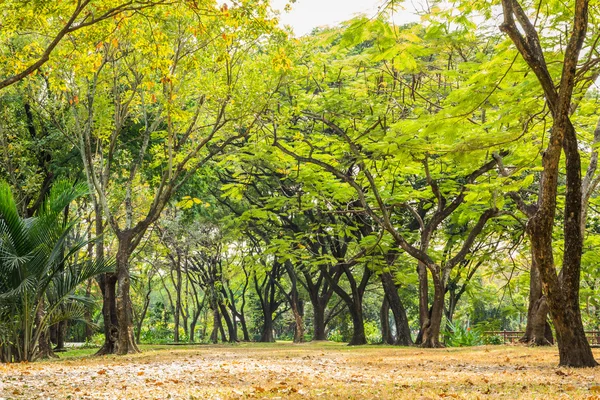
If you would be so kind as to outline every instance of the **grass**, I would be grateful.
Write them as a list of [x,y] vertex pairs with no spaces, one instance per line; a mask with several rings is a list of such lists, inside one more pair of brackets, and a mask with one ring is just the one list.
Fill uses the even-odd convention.
[[274,344],[245,343],[232,345],[171,346],[165,345],[142,346],[143,354],[120,356],[90,357],[97,349],[77,349],[61,354],[61,359],[28,364],[0,365],[0,399],[105,399],[188,399],[297,398],[391,399],[404,398],[418,400],[451,398],[472,399],[550,399],[554,398],[577,399],[600,399],[600,369],[578,369],[558,368],[557,348],[531,348],[520,346],[485,346],[469,348],[427,349],[384,346],[361,346],[351,347],[336,343],[310,343],[297,345],[279,342]]

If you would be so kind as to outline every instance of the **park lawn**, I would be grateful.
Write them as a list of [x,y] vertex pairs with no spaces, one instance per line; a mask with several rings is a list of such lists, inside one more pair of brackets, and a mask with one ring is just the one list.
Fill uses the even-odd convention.
[[[90,357],[94,350],[75,350],[61,354],[62,359],[24,364],[0,364],[0,399],[218,399],[337,398],[352,399],[399,398],[415,399],[534,399],[565,398],[600,399],[600,369],[578,369],[558,368],[557,348],[530,348],[522,346],[490,346],[440,349],[398,348],[387,346],[364,346],[352,347],[331,343],[313,343],[305,344],[278,343],[270,344],[207,345],[199,346],[144,346],[142,355]],[[600,358],[600,351],[595,350],[596,359]]]

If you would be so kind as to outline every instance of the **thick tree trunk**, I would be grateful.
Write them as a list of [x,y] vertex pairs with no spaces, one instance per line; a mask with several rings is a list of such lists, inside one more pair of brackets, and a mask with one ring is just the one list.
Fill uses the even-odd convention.
[[131,248],[130,250],[131,239],[128,233],[121,233],[118,242],[118,249],[116,258],[118,290],[117,291],[117,313],[118,329],[117,352],[119,355],[134,353],[139,353],[140,351],[135,342],[133,323],[133,314],[130,293],[130,282],[129,259],[131,255]]
[[380,312],[380,320],[382,340],[383,343],[393,345],[395,341],[390,328],[389,319],[389,304],[386,296],[383,296],[382,306]]
[[[96,280],[102,292],[103,300],[102,311],[104,327],[104,333],[105,339],[103,345],[95,354],[97,356],[116,353],[118,334],[118,324],[116,304],[116,291],[117,277],[116,273],[104,273]],[[96,200],[96,196],[91,196],[94,202],[95,222],[95,227],[97,239],[95,249],[95,257],[97,261],[104,260],[104,241],[102,235],[104,231],[104,224],[102,216],[102,209]]]
[[295,322],[293,343],[300,343],[304,342],[304,324],[297,298],[292,305],[292,310],[294,317]]
[[221,319],[220,314],[217,307],[213,307],[213,329],[210,336],[210,340],[213,344],[217,344],[218,340],[219,330],[222,329],[221,326]]
[[234,343],[238,341],[237,334],[237,330],[235,325],[226,307],[223,303],[220,303],[219,306],[221,313],[226,324],[229,336],[229,341],[230,343]]
[[198,318],[200,314],[201,313],[194,313],[191,320],[190,325],[189,332],[189,336],[188,338],[190,343],[194,343],[195,339],[195,331]]
[[240,322],[241,327],[243,336],[243,341],[248,342],[250,341],[249,333],[248,330],[244,313],[241,311],[238,315]]
[[[49,329],[47,329],[39,334],[38,344],[38,348],[37,353],[33,353],[33,348],[27,350],[26,354],[23,354],[23,359],[17,361],[33,361],[37,358],[45,359],[52,358],[57,358],[52,349],[52,345],[50,340]],[[44,317],[45,311],[45,307],[41,299],[42,303],[38,309],[36,316],[36,325],[39,326]],[[32,342],[32,347],[35,347]]]
[[273,334],[273,324],[272,313],[270,309],[263,311],[263,325],[261,333],[260,342],[275,342]]
[[440,331],[444,308],[444,289],[441,280],[434,273],[434,297],[431,309],[430,317],[426,320],[424,325],[422,328],[422,338],[421,347],[432,348],[443,347],[439,340]]
[[384,288],[385,296],[392,311],[393,315],[397,334],[396,339],[394,344],[405,346],[409,346],[412,345],[412,340],[406,311],[398,294],[397,288],[395,284],[393,276],[388,272],[381,273],[382,284]]
[[97,280],[103,296],[103,304],[102,311],[104,326],[104,334],[105,338],[103,346],[98,351],[95,355],[116,354],[116,344],[118,337],[118,324],[116,306],[116,288],[117,278],[115,273],[105,273]]
[[353,334],[351,339],[348,345],[362,345],[367,344],[366,334],[364,328],[364,322],[362,306],[362,301],[354,301],[352,307],[348,307],[349,313],[350,311],[353,327]]
[[566,159],[567,182],[565,196],[565,213],[564,232],[565,242],[562,272],[557,274],[552,253],[553,245],[554,212],[556,208],[556,200],[559,163],[562,143],[552,143],[553,138],[543,158],[544,174],[543,173],[540,207],[535,216],[529,220],[528,229],[530,235],[533,258],[539,270],[542,283],[545,288],[549,311],[556,331],[561,365],[575,367],[591,367],[597,365],[585,335],[579,307],[579,292],[580,268],[583,240],[580,224],[581,220],[581,167],[577,149],[574,129],[567,117],[555,119],[553,126],[553,137],[556,132],[564,132],[564,147]]
[[56,346],[54,349],[55,352],[61,352],[66,351],[65,346],[65,338],[67,326],[67,321],[62,321],[57,324],[57,335]]
[[538,270],[535,263],[533,256],[530,271],[530,283],[529,302],[526,328],[524,336],[520,340],[520,342],[538,346],[552,345],[554,342],[551,328],[547,319],[548,311],[548,307],[546,299],[542,292],[542,286]]
[[311,302],[313,306],[313,327],[314,331],[313,336],[313,341],[323,341],[327,340],[326,334],[325,319],[325,305],[321,304],[319,300],[314,301],[311,298]]

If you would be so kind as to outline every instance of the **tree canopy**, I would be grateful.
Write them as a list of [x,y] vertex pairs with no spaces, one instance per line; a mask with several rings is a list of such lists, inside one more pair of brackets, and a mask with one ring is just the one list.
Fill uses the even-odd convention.
[[279,26],[278,14],[267,0],[245,0],[225,2],[178,0],[43,2],[8,1],[0,4],[0,142],[0,174],[0,354],[5,362],[53,356],[52,345],[68,339],[99,344],[98,354],[139,352],[138,343],[334,340],[356,345],[378,342],[434,348],[500,342],[498,331],[517,332],[522,343],[558,346],[561,366],[587,367],[597,365],[589,346],[600,326],[598,251],[598,149],[600,121],[598,5],[587,0],[526,2],[522,1],[433,3],[420,12],[420,22],[395,24],[398,2],[387,2],[377,15],[362,16],[299,38]]

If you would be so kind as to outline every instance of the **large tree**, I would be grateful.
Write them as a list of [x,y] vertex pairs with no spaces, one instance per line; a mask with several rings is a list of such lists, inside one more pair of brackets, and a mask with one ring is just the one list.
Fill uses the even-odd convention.
[[[580,271],[583,246],[582,219],[582,186],[580,153],[576,131],[571,119],[571,111],[578,74],[586,68],[579,66],[588,26],[589,1],[585,0],[576,0],[569,11],[571,21],[566,32],[566,45],[562,54],[561,68],[558,72],[548,67],[535,19],[531,20],[528,12],[517,0],[502,0],[504,19],[500,29],[508,35],[538,80],[552,118],[552,125],[542,160],[543,169],[537,203],[533,209],[527,225],[531,240],[533,262],[539,272],[543,289],[547,295],[549,311],[556,330],[561,365],[577,367],[589,367],[597,365],[584,332],[579,303]],[[564,244],[562,268],[559,272],[555,261],[553,243],[553,231],[556,215],[561,156],[564,151],[565,161]]]

